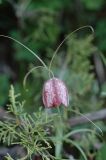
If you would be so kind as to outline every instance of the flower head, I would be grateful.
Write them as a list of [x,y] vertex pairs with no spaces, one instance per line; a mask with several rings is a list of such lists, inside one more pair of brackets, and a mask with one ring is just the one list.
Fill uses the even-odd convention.
[[60,106],[62,103],[64,106],[68,106],[69,102],[69,97],[67,88],[63,81],[59,80],[61,79],[55,78],[53,78],[45,82],[43,89],[43,94],[42,92],[44,106],[48,108]]

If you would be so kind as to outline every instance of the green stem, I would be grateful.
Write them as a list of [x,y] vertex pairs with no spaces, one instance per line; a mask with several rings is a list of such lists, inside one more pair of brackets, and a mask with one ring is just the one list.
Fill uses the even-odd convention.
[[[9,36],[4,35],[0,35],[0,37],[4,37],[12,40],[24,47],[26,49],[38,59],[47,70],[48,68],[47,66],[42,59],[29,48],[19,41],[14,38],[13,38]],[[50,70],[49,69],[49,71],[50,71]]]
[[88,26],[83,26],[79,28],[78,28],[66,36],[57,48],[54,53],[50,62],[49,67],[49,72],[51,69],[52,63],[56,55],[60,48],[66,40],[67,40],[75,33],[80,30],[85,28],[89,28],[91,30],[92,34],[94,34],[94,30],[92,26],[86,25]]
[[[28,76],[36,69],[38,69],[42,68],[48,70],[48,68],[46,68],[43,66],[36,66],[34,67],[27,72],[24,78],[23,83],[24,88],[25,87]],[[54,76],[54,75],[52,71],[51,70],[49,71],[51,74],[53,78]],[[51,77],[50,76],[50,78],[51,78]]]
[[59,115],[58,119],[55,121],[56,133],[56,139],[55,150],[55,154],[56,158],[61,159],[62,159],[62,154],[61,156],[63,141],[63,132],[62,119],[60,109],[60,107],[57,107],[57,111]]

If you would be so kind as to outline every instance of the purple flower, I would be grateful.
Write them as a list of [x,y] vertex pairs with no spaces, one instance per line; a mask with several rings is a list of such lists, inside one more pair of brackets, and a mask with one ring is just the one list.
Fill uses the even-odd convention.
[[67,88],[63,81],[62,81],[57,78],[53,78],[45,82],[43,89],[43,94],[42,92],[44,106],[48,108],[60,106],[62,103],[64,106],[68,106],[69,102],[69,97]]

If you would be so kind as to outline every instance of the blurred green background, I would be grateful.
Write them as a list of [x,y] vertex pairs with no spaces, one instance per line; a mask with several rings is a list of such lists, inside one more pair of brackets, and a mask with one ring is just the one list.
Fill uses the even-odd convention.
[[[87,25],[91,25],[94,29],[94,36],[91,30],[87,28],[80,30],[71,36],[62,46],[58,52],[52,64],[52,69],[55,76],[65,81],[69,91],[70,97],[70,105],[74,106],[82,112],[90,112],[98,110],[106,107],[106,38],[106,0],[52,0],[54,1],[46,0],[1,0],[0,7],[0,34],[8,35],[20,41],[31,49],[48,65],[49,64],[54,52],[59,45],[66,36],[76,29],[83,26]],[[26,100],[26,110],[31,113],[32,111],[36,111],[37,108],[42,105],[42,100],[41,96],[42,92],[42,88],[44,81],[48,79],[48,74],[46,70],[40,69],[35,70],[29,77],[26,84],[27,93],[23,86],[23,80],[25,75],[32,67],[37,66],[42,64],[31,53],[15,42],[5,38],[0,37],[0,106],[5,107],[8,102],[8,91],[11,83],[14,83],[16,90],[22,94],[22,98]],[[105,140],[106,134],[103,140],[103,146],[104,148],[98,151],[96,160],[106,160],[106,154],[104,151],[106,148]],[[100,122],[104,132],[104,134],[106,130],[105,123]],[[87,148],[91,147],[89,143]],[[104,158],[101,156],[105,155]],[[97,138],[95,141],[97,142]]]

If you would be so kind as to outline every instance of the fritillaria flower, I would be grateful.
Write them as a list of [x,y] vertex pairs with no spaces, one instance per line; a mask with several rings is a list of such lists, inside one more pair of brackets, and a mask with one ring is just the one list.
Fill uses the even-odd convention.
[[69,102],[69,97],[67,88],[63,81],[57,78],[53,78],[45,82],[43,89],[43,94],[42,92],[44,106],[48,108],[57,107],[61,105],[62,103],[64,106],[68,106]]

